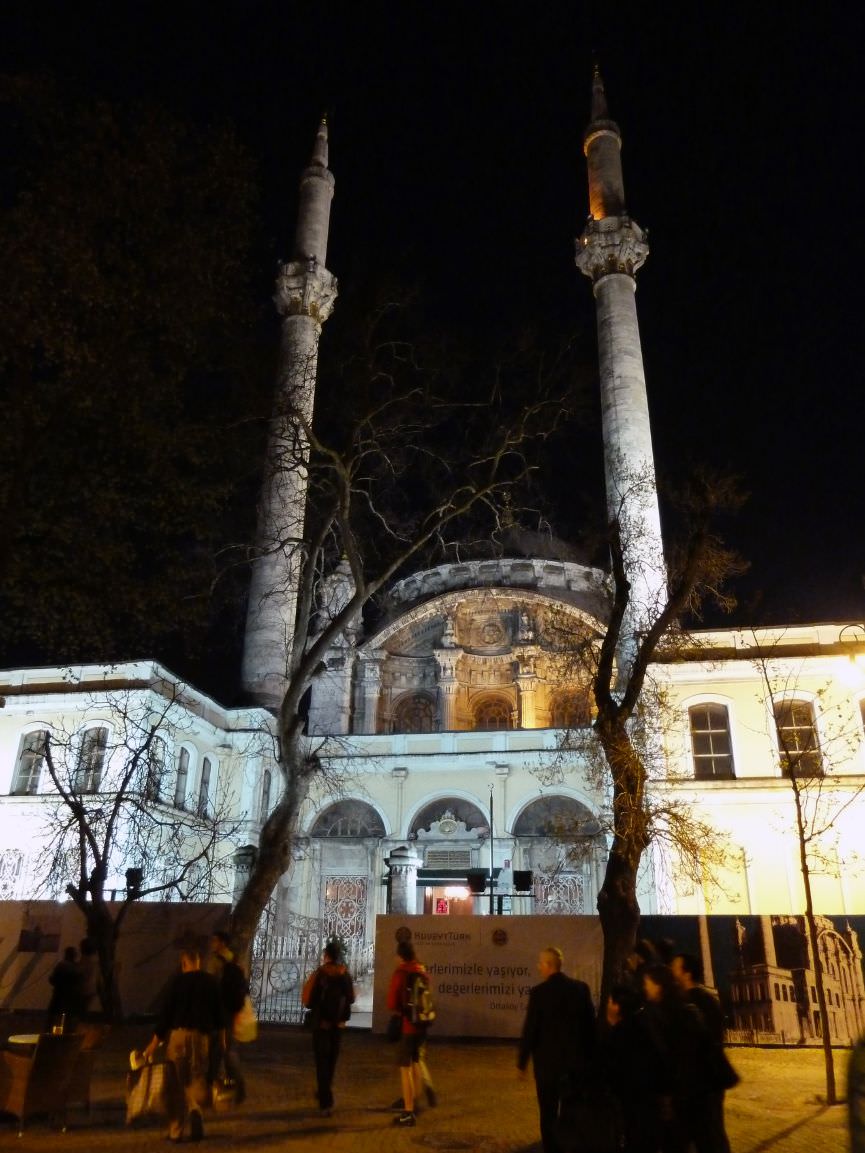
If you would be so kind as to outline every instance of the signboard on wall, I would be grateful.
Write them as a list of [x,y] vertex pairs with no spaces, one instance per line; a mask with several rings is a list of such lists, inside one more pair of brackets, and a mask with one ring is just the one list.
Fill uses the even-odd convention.
[[381,915],[376,918],[376,950],[372,1030],[384,1032],[389,1015],[386,1003],[388,986],[397,962],[396,949],[399,939],[411,940],[417,956],[431,976],[437,1014],[435,1030],[437,1036],[517,1037],[521,1031],[530,988],[539,981],[537,962],[540,949],[551,944],[564,950],[564,972],[587,981],[597,1002],[601,971],[602,943],[600,923],[596,916],[504,916],[462,917]]

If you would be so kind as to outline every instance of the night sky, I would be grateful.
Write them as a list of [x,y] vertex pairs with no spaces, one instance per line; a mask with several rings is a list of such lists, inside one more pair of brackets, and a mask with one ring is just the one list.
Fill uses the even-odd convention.
[[360,285],[382,269],[422,280],[437,301],[442,322],[500,332],[525,327],[576,335],[594,356],[594,317],[590,286],[573,265],[573,241],[588,213],[582,135],[587,120],[593,52],[600,58],[612,115],[621,126],[628,210],[649,233],[651,256],[638,276],[638,302],[658,471],[676,475],[688,461],[703,461],[740,474],[751,499],[726,535],[752,563],[739,598],[755,618],[781,620],[862,619],[865,614],[861,379],[863,361],[860,84],[863,19],[859,6],[832,3],[799,15],[788,5],[674,5],[601,5],[549,3],[506,12],[504,4],[270,2],[77,5],[32,0],[15,6],[2,51],[3,70],[44,68],[83,79],[101,94],[153,98],[203,121],[231,119],[259,162],[272,265],[262,270],[261,293],[267,296],[276,259],[289,256],[297,182],[322,111],[329,115],[335,191],[328,265],[344,284]]

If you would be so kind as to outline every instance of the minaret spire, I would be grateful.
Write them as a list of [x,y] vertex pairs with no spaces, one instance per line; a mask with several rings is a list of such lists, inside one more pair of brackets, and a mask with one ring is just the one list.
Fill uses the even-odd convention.
[[283,324],[274,415],[271,422],[266,471],[262,491],[243,651],[242,678],[244,690],[261,706],[276,708],[282,700],[292,664],[296,619],[299,559],[303,538],[307,489],[308,431],[313,415],[317,370],[318,346],[323,324],[331,313],[337,294],[337,281],[325,267],[334,178],[328,167],[328,125],[323,118],[319,125],[309,164],[301,174],[297,218],[292,259],[279,268],[274,299]]
[[620,662],[633,655],[635,639],[666,600],[666,579],[645,377],[635,299],[636,274],[649,252],[646,234],[627,213],[621,159],[622,138],[618,125],[610,118],[600,68],[595,64],[592,87],[591,119],[584,136],[584,151],[587,160],[590,215],[583,233],[577,242],[576,264],[592,281],[596,305],[608,517],[618,519],[626,552],[626,570],[631,586],[629,617],[624,623]]

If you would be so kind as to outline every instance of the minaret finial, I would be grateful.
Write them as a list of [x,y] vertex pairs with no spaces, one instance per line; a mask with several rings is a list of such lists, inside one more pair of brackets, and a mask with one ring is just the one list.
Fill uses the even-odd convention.
[[593,63],[592,95],[590,123],[600,120],[609,120],[609,114],[603,80],[601,74],[599,60],[595,57]]
[[325,113],[321,119],[314,144],[310,163],[328,169],[328,130],[327,117]]

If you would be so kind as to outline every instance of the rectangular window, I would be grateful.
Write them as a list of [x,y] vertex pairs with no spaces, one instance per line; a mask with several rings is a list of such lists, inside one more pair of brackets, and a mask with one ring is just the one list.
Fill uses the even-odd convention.
[[197,815],[200,817],[206,817],[207,813],[210,783],[211,771],[211,761],[208,756],[203,758],[197,805]]
[[733,779],[734,773],[728,711],[725,705],[713,703],[692,706],[689,710],[689,715],[695,779]]
[[186,801],[189,765],[189,753],[187,749],[181,747],[178,754],[177,771],[175,787],[174,804],[177,809],[184,809],[186,805]]
[[22,735],[11,792],[15,795],[35,795],[38,791],[39,782],[45,757],[44,751],[48,735],[48,730],[39,730]]
[[75,780],[75,793],[94,793],[99,791],[104,767],[109,729],[102,727],[89,729],[85,732],[82,740]]
[[813,705],[809,701],[793,700],[775,703],[774,710],[782,772],[787,776],[802,778],[818,777],[823,775],[822,760],[817,735]]

